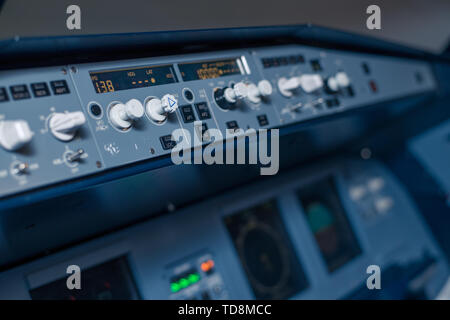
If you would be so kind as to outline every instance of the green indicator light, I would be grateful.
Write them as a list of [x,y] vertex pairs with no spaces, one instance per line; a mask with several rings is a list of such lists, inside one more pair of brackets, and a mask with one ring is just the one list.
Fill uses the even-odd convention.
[[199,275],[195,273],[194,274],[190,274],[188,277],[189,282],[192,284],[193,284],[199,281],[200,279]]
[[189,281],[185,278],[181,278],[183,279],[180,279],[178,283],[181,289],[183,289],[189,286]]
[[180,287],[178,283],[171,283],[171,291],[174,293],[179,291],[180,289]]

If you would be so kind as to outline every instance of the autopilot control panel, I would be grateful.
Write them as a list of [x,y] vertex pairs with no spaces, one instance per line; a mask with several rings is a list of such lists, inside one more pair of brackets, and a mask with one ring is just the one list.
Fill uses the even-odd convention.
[[190,143],[188,148],[212,142],[209,129],[218,129],[225,138],[227,131],[244,132],[249,129],[281,128],[338,113],[351,112],[355,109],[398,98],[435,91],[436,87],[430,64],[417,60],[344,52],[298,45],[280,45],[274,46],[187,54],[116,61],[94,62],[80,64],[0,71],[0,198],[6,197],[32,190],[74,180],[131,164],[167,156],[178,143],[172,133],[177,129],[185,129],[183,138]]

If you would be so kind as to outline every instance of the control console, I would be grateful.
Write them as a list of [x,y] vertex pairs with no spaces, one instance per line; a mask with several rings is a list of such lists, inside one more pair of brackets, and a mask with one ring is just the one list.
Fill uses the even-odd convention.
[[297,45],[285,45],[172,56],[5,71],[0,72],[0,198],[138,162],[168,155],[177,142],[172,135],[174,130],[184,128],[204,143],[208,143],[208,129],[218,129],[225,135],[227,130],[244,129],[277,128],[406,96],[433,91],[436,87],[430,66],[423,62],[398,58],[373,56],[368,54],[350,53]]

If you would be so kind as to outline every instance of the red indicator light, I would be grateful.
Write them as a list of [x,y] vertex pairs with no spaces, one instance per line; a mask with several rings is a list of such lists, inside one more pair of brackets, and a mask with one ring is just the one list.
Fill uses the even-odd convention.
[[201,263],[201,265],[200,267],[202,271],[206,273],[211,271],[214,267],[214,261],[210,259],[211,260],[204,261],[206,262]]

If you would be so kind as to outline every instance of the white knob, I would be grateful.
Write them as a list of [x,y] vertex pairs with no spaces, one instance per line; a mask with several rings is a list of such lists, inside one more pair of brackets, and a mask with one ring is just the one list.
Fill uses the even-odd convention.
[[300,81],[299,77],[292,77],[288,79],[284,77],[283,77],[278,80],[278,87],[281,94],[286,97],[290,97],[293,95],[292,91],[296,89],[300,86]]
[[309,93],[313,92],[319,89],[323,86],[323,80],[321,76],[317,74],[303,74],[305,75],[301,75],[299,79],[301,88],[304,92]]
[[337,92],[339,89],[338,81],[337,81],[335,77],[329,77],[326,81],[326,87],[329,91],[333,92]]
[[339,87],[342,88],[348,87],[350,84],[350,80],[347,74],[346,73],[341,71],[342,72],[338,72],[335,76],[335,78],[337,82]]
[[15,120],[13,121],[0,121],[0,145],[8,151],[12,151],[16,150],[20,148],[32,140],[33,132],[31,131],[27,122],[23,120]]
[[127,129],[131,127],[134,121],[140,119],[144,114],[144,109],[142,104],[139,100],[135,99],[130,99],[126,104],[118,103],[115,104],[110,108],[109,115],[111,121],[117,128],[122,129]]
[[79,127],[81,127],[86,121],[84,114],[80,111],[75,112],[65,113],[54,113],[51,117],[49,123],[49,127],[52,134],[58,139],[62,141],[68,141],[73,139]]
[[272,84],[267,80],[262,80],[258,82],[258,88],[261,95],[261,96],[266,97],[271,95],[273,91]]
[[258,103],[261,102],[261,97],[266,97],[271,95],[272,93],[272,86],[270,82],[266,80],[263,80],[259,81],[258,86],[252,83],[248,84],[248,93],[247,97],[250,101],[254,103]]
[[233,87],[234,88],[227,88],[225,89],[224,96],[227,102],[232,103],[236,103],[236,101],[244,98],[247,97],[248,93],[248,87],[245,83],[241,82],[237,82]]
[[157,122],[161,122],[165,121],[169,113],[175,112],[178,107],[178,101],[174,96],[170,94],[165,94],[162,99],[154,98],[150,99],[146,104],[146,111],[149,117],[153,120]]

